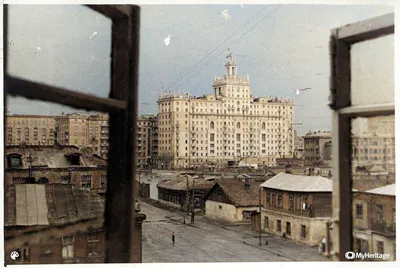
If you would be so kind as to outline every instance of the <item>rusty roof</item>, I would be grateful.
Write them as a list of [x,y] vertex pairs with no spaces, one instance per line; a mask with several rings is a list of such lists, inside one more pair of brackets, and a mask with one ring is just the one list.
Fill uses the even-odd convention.
[[[42,167],[56,168],[77,167],[81,166],[84,167],[92,167],[105,166],[107,165],[107,161],[99,156],[87,154],[82,151],[80,151],[78,147],[74,146],[28,146],[24,148],[17,146],[6,146],[5,151],[5,155],[16,154],[21,155],[22,164],[22,168],[28,168],[31,160],[31,166]],[[78,153],[80,156],[80,165],[72,165],[67,156],[74,153]],[[7,159],[5,157],[5,162]],[[7,163],[4,164],[7,166]]]
[[[175,178],[171,179],[164,180],[158,183],[156,187],[170,190],[183,191],[192,190],[193,188],[193,181],[194,183],[194,189],[199,190],[208,190],[212,188],[215,183],[215,182],[211,181],[195,176],[190,176],[187,175],[183,176],[179,176]],[[189,181],[189,186],[188,188],[187,181]]]
[[104,201],[100,195],[85,189],[74,189],[74,186],[65,184],[50,184],[44,185],[26,184],[20,185],[13,185],[5,187],[5,226],[57,225],[76,222],[82,220],[98,218],[103,217],[104,209]]
[[238,179],[219,179],[216,183],[212,189],[208,192],[204,199],[207,199],[210,194],[218,187],[220,187],[230,200],[235,206],[240,207],[259,206],[259,194],[261,182],[249,181],[249,186],[245,186],[243,181]]

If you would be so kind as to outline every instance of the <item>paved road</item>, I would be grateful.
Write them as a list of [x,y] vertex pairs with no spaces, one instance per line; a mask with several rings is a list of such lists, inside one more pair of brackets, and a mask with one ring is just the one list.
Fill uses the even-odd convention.
[[[224,224],[199,216],[193,225],[183,224],[183,216],[179,214],[157,208],[141,201],[141,208],[143,213],[148,217],[143,224],[143,263],[170,262],[259,262],[282,261],[328,261],[325,257],[318,255],[317,249],[302,245],[297,244],[289,240],[263,234],[262,241],[268,240],[269,245],[265,245],[259,246],[259,239],[256,233],[251,231],[251,226],[247,225],[236,226],[231,224]],[[175,232],[176,240],[174,247],[172,243],[172,232]]]

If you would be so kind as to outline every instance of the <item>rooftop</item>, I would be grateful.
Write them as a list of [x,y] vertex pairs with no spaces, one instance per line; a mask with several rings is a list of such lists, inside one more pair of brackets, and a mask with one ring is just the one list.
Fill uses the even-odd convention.
[[19,184],[5,187],[5,212],[5,226],[17,226],[56,225],[75,222],[80,220],[98,218],[103,216],[104,208],[104,200],[97,194],[85,189],[75,189],[72,185],[60,184]]
[[232,202],[238,207],[259,206],[259,188],[261,183],[252,181],[249,182],[249,186],[245,186],[243,181],[238,179],[222,179],[218,180],[211,190],[207,194],[204,199],[207,199],[210,194],[219,186],[230,200]]
[[304,138],[308,138],[321,137],[331,138],[332,135],[330,131],[314,131],[314,132],[310,130],[309,131],[309,132],[305,134],[306,135],[302,137]]
[[271,178],[267,181],[262,184],[261,183],[261,187],[296,192],[332,192],[332,180],[326,178],[321,176],[311,176],[295,175],[284,173],[279,173],[279,174]]
[[[158,188],[162,188],[170,190],[183,191],[192,190],[193,188],[193,181],[194,183],[194,189],[201,190],[208,190],[212,188],[215,183],[215,182],[211,181],[208,179],[199,178],[198,176],[182,175],[176,178],[164,180],[158,183],[157,186]],[[188,183],[186,182],[189,182],[189,186],[188,188]]]
[[[99,156],[95,155],[90,155],[80,151],[78,147],[74,146],[27,146],[23,147],[19,146],[6,146],[5,151],[5,155],[16,154],[21,155],[22,164],[22,168],[28,168],[29,166],[54,168],[77,167],[81,166],[88,167],[94,167],[105,166],[107,165],[107,161]],[[73,165],[69,159],[69,155],[79,155],[79,165]]]
[[366,193],[376,194],[380,195],[395,196],[396,196],[396,186],[395,184],[392,184],[377,188],[376,188],[366,191]]

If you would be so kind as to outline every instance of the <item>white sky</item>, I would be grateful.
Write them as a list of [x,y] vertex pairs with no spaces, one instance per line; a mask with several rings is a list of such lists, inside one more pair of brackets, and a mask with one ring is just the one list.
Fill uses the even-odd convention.
[[[249,75],[253,96],[274,96],[294,99],[296,104],[294,122],[304,124],[296,127],[300,135],[310,130],[327,130],[331,128],[331,114],[328,106],[330,65],[328,43],[331,29],[362,20],[393,12],[393,8],[389,6],[348,5],[344,6],[328,5],[237,5],[147,5],[142,7],[140,66],[140,113],[157,113],[156,99],[159,92],[164,89],[185,91],[197,96],[210,93],[214,75],[224,75],[225,49],[231,49],[238,65],[239,75]],[[109,90],[111,31],[111,21],[84,7],[71,5],[67,6],[47,6],[10,6],[9,51],[9,72],[14,75],[107,97]],[[57,114],[73,111],[69,108],[46,103],[19,98],[9,100],[9,109],[11,113]],[[295,93],[295,88],[313,88],[298,96]],[[225,19],[221,13],[227,9],[231,19]],[[167,47],[163,40],[170,35],[170,42]],[[228,39],[240,26],[244,26]],[[206,55],[210,55],[196,66]],[[226,38],[226,42],[220,45]]]

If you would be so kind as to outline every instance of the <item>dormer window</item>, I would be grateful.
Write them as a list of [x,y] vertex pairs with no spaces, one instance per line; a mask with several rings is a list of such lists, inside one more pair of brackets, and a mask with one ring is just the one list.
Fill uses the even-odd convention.
[[80,165],[80,154],[78,153],[70,153],[72,154],[65,155],[69,160],[72,166],[73,165]]
[[8,160],[8,167],[11,168],[21,168],[22,166],[22,162],[21,155],[19,154],[12,154],[7,156]]

